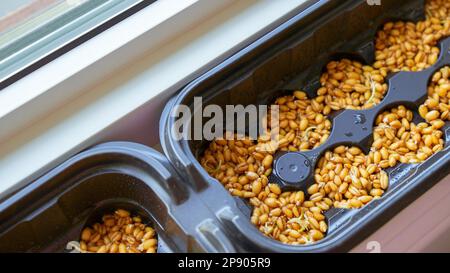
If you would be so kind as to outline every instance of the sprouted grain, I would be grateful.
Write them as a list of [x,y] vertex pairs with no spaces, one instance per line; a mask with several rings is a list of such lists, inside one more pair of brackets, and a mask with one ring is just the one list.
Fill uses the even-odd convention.
[[304,91],[296,91],[292,95],[280,97],[274,101],[280,111],[279,134],[273,141],[267,134],[256,139],[231,140],[217,139],[211,143],[200,160],[204,169],[226,187],[232,195],[247,198],[254,208],[250,220],[263,234],[281,242],[294,245],[311,243],[323,239],[328,229],[324,213],[331,208],[360,208],[374,199],[380,198],[389,186],[389,178],[384,169],[394,166],[398,163],[417,163],[425,160],[444,147],[442,128],[449,117],[450,66],[443,67],[433,75],[428,90],[428,100],[417,109],[426,122],[413,123],[413,113],[404,106],[395,107],[378,115],[373,133],[374,137],[369,154],[365,154],[357,147],[339,146],[325,153],[319,161],[314,174],[314,184],[307,189],[307,195],[302,191],[282,191],[277,184],[270,183],[268,178],[272,170],[273,156],[276,151],[302,151],[315,148],[324,143],[330,135],[331,125],[328,116],[333,110],[348,109],[368,109],[380,103],[388,88],[384,78],[390,73],[400,71],[419,71],[429,67],[437,61],[440,51],[437,44],[440,39],[450,34],[450,0],[431,0],[426,3],[426,20],[415,23],[398,21],[386,23],[377,34],[375,41],[375,62],[371,65],[364,65],[360,62],[343,59],[328,63],[320,79],[321,86],[317,91],[317,97],[309,99]]

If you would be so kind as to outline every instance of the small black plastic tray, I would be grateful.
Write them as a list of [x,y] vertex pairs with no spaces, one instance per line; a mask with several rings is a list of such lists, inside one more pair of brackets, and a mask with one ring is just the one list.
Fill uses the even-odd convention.
[[180,182],[181,180],[163,155],[148,147],[138,144],[123,142],[113,142],[100,145],[78,154],[21,190],[0,204],[0,252],[71,252],[75,250],[67,244],[73,241],[79,241],[82,228],[101,220],[102,214],[111,212],[118,208],[128,209],[135,215],[140,215],[144,222],[155,228],[158,240],[158,252],[229,252],[234,250],[221,230],[213,214],[194,198],[191,190]]
[[[160,120],[160,138],[165,154],[199,196],[217,215],[238,251],[312,252],[348,251],[448,173],[450,158],[448,144],[450,137],[449,123],[443,128],[446,147],[421,164],[400,164],[388,170],[390,186],[383,196],[360,209],[347,210],[334,208],[326,212],[329,230],[326,237],[319,242],[303,246],[287,245],[264,236],[250,222],[251,208],[241,199],[231,196],[218,181],[208,175],[197,161],[209,142],[201,141],[176,140],[170,133],[177,119],[170,114],[177,105],[188,105],[193,113],[204,110],[194,110],[193,99],[196,95],[202,97],[204,107],[214,104],[224,107],[228,105],[269,105],[276,97],[286,95],[286,90],[305,90],[312,99],[319,85],[319,77],[325,65],[331,60],[346,57],[370,64],[374,61],[374,41],[377,30],[384,22],[397,20],[416,21],[424,17],[424,1],[416,0],[404,1],[384,0],[381,5],[369,5],[367,1],[318,1],[307,9],[206,73],[182,90],[180,94],[169,102]],[[440,42],[441,55],[435,65],[420,72],[401,72],[390,75],[387,81],[389,88],[382,102],[369,110],[344,110],[331,117],[332,131],[326,143],[311,151],[299,153],[308,159],[313,170],[318,159],[325,151],[341,144],[359,146],[367,153],[372,141],[372,131],[376,116],[386,109],[402,104],[415,112],[416,120],[421,120],[416,109],[427,98],[427,85],[432,74],[444,65],[450,65],[450,37]],[[313,181],[311,177],[293,187],[304,190]]]

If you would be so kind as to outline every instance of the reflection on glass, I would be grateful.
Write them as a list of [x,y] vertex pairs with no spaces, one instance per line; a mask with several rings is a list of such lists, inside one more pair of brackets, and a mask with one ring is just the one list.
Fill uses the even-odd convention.
[[15,0],[13,1],[0,1],[0,82],[43,57],[67,43],[140,2],[150,2],[154,1],[130,0]]

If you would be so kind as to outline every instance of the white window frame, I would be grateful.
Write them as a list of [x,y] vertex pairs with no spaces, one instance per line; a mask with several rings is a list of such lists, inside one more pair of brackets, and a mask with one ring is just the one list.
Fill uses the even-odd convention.
[[109,140],[124,140],[137,141],[153,146],[158,144],[157,128],[161,110],[167,100],[180,88],[210,67],[243,47],[300,11],[309,12],[308,6],[315,1],[299,0],[274,1],[268,0],[159,0],[0,91],[0,199],[17,189],[75,153],[93,144]]

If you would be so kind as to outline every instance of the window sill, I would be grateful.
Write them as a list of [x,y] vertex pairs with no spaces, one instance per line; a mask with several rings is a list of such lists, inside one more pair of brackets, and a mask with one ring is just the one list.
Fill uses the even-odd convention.
[[[22,186],[76,152],[96,143],[109,140],[125,140],[136,141],[149,145],[157,145],[158,139],[157,129],[160,114],[166,100],[184,85],[207,69],[290,17],[310,3],[304,0],[278,1],[219,1],[195,0],[187,1],[166,0],[158,1],[8,87],[0,92],[0,128],[7,128],[0,131],[0,198]],[[150,16],[159,12],[158,18]],[[167,8],[177,6],[177,10]]]

